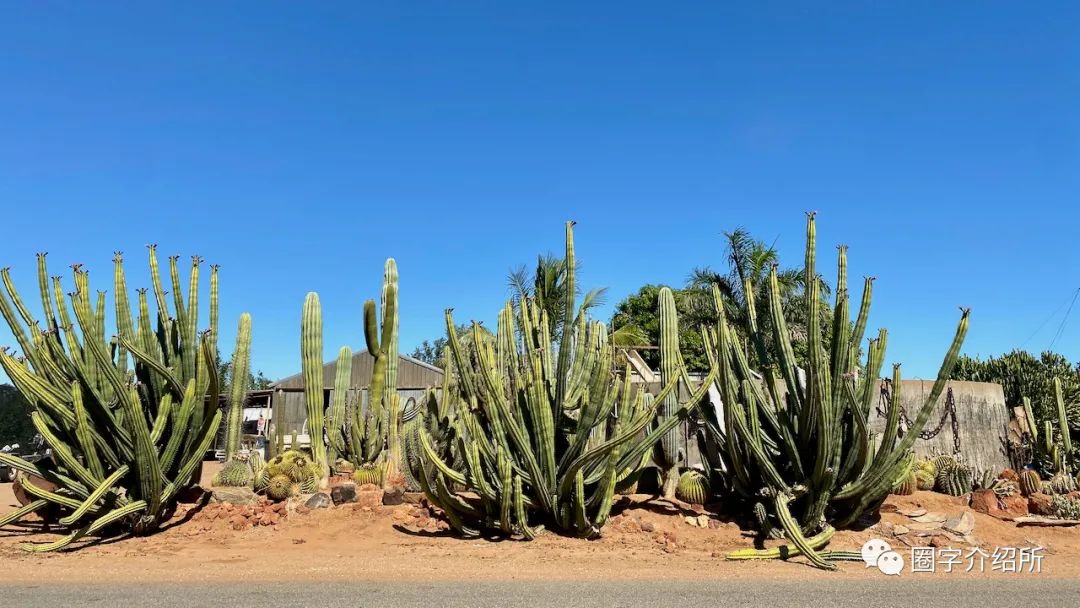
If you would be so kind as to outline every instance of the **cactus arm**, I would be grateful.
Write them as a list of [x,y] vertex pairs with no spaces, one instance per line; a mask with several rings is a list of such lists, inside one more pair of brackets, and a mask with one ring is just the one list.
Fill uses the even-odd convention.
[[136,501],[116,509],[101,517],[91,524],[79,530],[72,534],[52,543],[40,544],[23,544],[22,549],[31,552],[45,552],[54,551],[65,547],[84,536],[98,531],[115,522],[139,512],[148,509],[146,501]]

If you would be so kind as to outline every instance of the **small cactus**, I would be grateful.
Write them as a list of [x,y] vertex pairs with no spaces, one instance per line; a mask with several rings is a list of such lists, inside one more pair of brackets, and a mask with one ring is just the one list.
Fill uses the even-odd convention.
[[1080,500],[1067,498],[1059,495],[1052,498],[1050,509],[1052,514],[1056,517],[1063,519],[1069,519],[1073,520],[1080,519]]
[[973,484],[973,469],[966,465],[956,463],[950,464],[945,461],[939,469],[936,481],[936,489],[940,492],[952,496],[961,496],[971,491]]
[[1075,481],[1072,477],[1064,473],[1059,472],[1052,477],[1047,483],[1050,494],[1059,495],[1068,494],[1076,489]]
[[237,460],[229,460],[219,472],[214,475],[212,482],[214,486],[237,487],[244,487],[251,486],[253,479],[252,471],[247,463]]
[[1019,475],[1019,484],[1022,495],[1028,497],[1041,492],[1042,481],[1038,473],[1032,469],[1024,469]]
[[705,504],[710,495],[710,484],[708,479],[702,472],[692,469],[685,472],[679,477],[675,494],[678,499],[691,504]]
[[375,463],[367,463],[357,468],[353,474],[354,481],[360,486],[369,484],[381,487],[383,483],[383,467]]
[[925,491],[933,490],[936,482],[936,474],[931,470],[923,468],[925,469],[916,469],[914,473],[916,478],[916,485],[918,490]]
[[909,495],[914,494],[918,486],[917,472],[913,471],[910,471],[894,484],[891,493],[897,495]]
[[932,458],[929,462],[932,464],[935,475],[944,468],[948,468],[959,463],[957,461],[953,456],[942,454]]
[[288,499],[293,493],[293,481],[286,475],[275,475],[270,479],[266,489],[266,496],[272,500],[279,502]]

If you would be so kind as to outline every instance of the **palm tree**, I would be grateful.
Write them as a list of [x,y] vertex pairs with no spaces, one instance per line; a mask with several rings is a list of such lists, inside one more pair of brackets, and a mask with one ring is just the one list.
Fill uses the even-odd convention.
[[[525,264],[510,272],[507,278],[513,304],[515,308],[528,299],[534,300],[541,309],[547,313],[553,336],[560,335],[566,312],[566,261],[551,254],[538,256],[536,268],[531,274]],[[596,288],[586,292],[576,314],[580,314],[603,303],[607,288]],[[580,272],[581,264],[576,262],[575,273]],[[575,286],[578,296],[581,291]]]

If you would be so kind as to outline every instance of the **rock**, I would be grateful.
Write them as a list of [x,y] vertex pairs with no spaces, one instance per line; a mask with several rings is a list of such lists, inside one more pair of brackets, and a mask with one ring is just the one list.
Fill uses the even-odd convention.
[[893,528],[893,536],[900,536],[908,533],[911,530],[906,526],[897,524]]
[[1010,468],[1006,468],[999,474],[997,478],[1008,481],[1019,482],[1019,476],[1016,471]]
[[383,505],[383,490],[377,486],[369,483],[359,487],[358,494],[358,504],[361,510],[372,510]]
[[929,512],[925,509],[920,508],[912,510],[900,512],[901,514],[910,518],[920,517],[927,514]]
[[685,523],[689,525],[694,527],[698,527],[698,521],[696,517],[688,516],[684,518]]
[[1029,514],[1029,504],[1027,499],[1020,495],[1006,496],[1001,500],[1001,504],[1005,518],[1023,517]]
[[697,521],[698,527],[703,528],[709,528],[710,520],[709,515],[702,514],[697,517]]
[[346,482],[332,487],[330,491],[330,496],[335,506],[350,503],[354,503],[358,500],[356,483]]
[[224,503],[234,505],[250,505],[255,504],[257,500],[257,496],[250,488],[242,487],[222,487],[220,488],[214,488],[211,493],[211,501],[218,503]]
[[414,504],[418,505],[423,503],[425,500],[425,495],[421,492],[404,492],[403,497],[404,502],[410,504]]
[[943,526],[944,529],[960,536],[965,536],[974,530],[975,523],[974,519],[970,512],[965,511],[959,515],[952,517],[946,520]]
[[310,513],[311,509],[308,507],[304,505],[300,505],[300,506],[296,508],[296,513],[303,515]]
[[324,493],[318,493],[313,495],[304,503],[303,507],[313,510],[327,508],[333,504],[333,502],[330,496]]
[[1043,493],[1032,494],[1028,499],[1029,507],[1029,512],[1039,515],[1052,515],[1051,508],[1052,498],[1048,495]]
[[998,498],[996,494],[993,490],[976,490],[971,494],[970,506],[974,511],[992,516],[1001,511]]
[[650,533],[655,531],[655,526],[653,523],[646,521],[642,521],[640,524],[641,531],[646,533]]
[[391,506],[403,504],[405,501],[404,497],[405,493],[404,489],[399,486],[395,486],[389,488],[384,491],[382,504]]
[[934,512],[927,512],[917,516],[910,516],[913,521],[920,523],[942,523],[946,521],[947,517],[945,514]]

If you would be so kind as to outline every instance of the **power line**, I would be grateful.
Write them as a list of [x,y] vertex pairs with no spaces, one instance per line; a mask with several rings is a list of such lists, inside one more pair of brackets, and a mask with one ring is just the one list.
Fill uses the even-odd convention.
[[1021,349],[1044,328],[1049,321],[1057,315],[1066,304],[1068,300],[1064,300],[1030,335],[1021,343],[1020,347]]
[[1062,334],[1069,316],[1078,296],[1080,296],[1080,288],[1078,288],[1074,294],[1067,310],[1057,331],[1047,350],[1051,350],[1058,339]]

